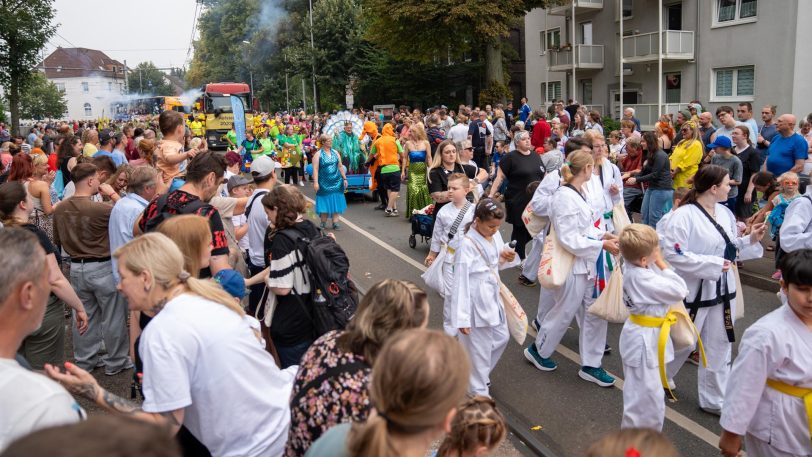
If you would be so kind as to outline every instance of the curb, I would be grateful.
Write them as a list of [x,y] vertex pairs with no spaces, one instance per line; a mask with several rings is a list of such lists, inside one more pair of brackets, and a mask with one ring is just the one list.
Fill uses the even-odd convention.
[[774,280],[768,277],[744,270],[740,268],[739,272],[741,283],[745,285],[769,292],[778,292],[779,288],[779,284]]

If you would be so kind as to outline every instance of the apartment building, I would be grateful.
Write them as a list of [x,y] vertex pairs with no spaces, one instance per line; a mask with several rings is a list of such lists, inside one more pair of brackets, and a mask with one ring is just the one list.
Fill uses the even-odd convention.
[[674,113],[695,99],[712,112],[719,106],[751,101],[757,114],[762,105],[777,104],[779,113],[794,113],[800,117],[812,113],[812,59],[805,55],[812,41],[812,0],[571,0],[546,9],[534,9],[525,16],[526,79],[527,95],[532,107],[546,104],[555,99],[572,99],[618,118],[622,106],[632,106],[644,127],[651,128],[661,113]]

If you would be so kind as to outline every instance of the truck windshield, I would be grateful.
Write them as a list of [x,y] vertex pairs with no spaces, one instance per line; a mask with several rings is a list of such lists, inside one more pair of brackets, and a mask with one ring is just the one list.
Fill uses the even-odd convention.
[[[220,109],[222,112],[232,112],[230,96],[212,96],[206,98],[207,102],[206,112],[212,112],[216,109]],[[244,95],[239,96],[242,100],[246,111],[251,109],[247,99],[248,98]]]

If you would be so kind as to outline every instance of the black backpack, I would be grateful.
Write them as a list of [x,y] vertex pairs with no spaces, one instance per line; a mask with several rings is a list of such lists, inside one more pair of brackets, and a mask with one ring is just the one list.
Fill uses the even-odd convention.
[[[294,229],[286,229],[278,232],[295,242],[297,256],[297,264],[303,260],[306,267],[305,271],[311,286],[310,296],[303,308],[312,321],[315,339],[331,330],[343,330],[355,314],[359,300],[357,287],[349,275],[349,261],[345,252],[333,238],[322,233],[313,238],[303,237],[299,231]],[[303,259],[298,258],[301,253]]]
[[199,215],[200,211],[206,206],[206,203],[199,199],[194,200],[185,205],[182,212],[174,213],[167,212],[167,204],[170,193],[166,193],[158,198],[155,208],[151,214],[146,214],[147,218],[144,232],[147,233],[154,231],[164,221],[174,216],[184,214],[192,214]]

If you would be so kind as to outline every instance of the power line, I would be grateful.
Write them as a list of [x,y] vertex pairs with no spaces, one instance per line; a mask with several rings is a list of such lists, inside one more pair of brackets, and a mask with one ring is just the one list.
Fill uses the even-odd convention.
[[193,16],[193,25],[186,56],[186,60],[188,61],[190,57],[191,51],[193,46],[193,42],[196,30],[196,26],[198,21],[198,17],[201,7],[202,3],[198,0],[195,5],[195,12]]
[[54,32],[56,36],[57,36],[66,42],[70,45],[75,48],[78,47],[58,33],[59,32]]

